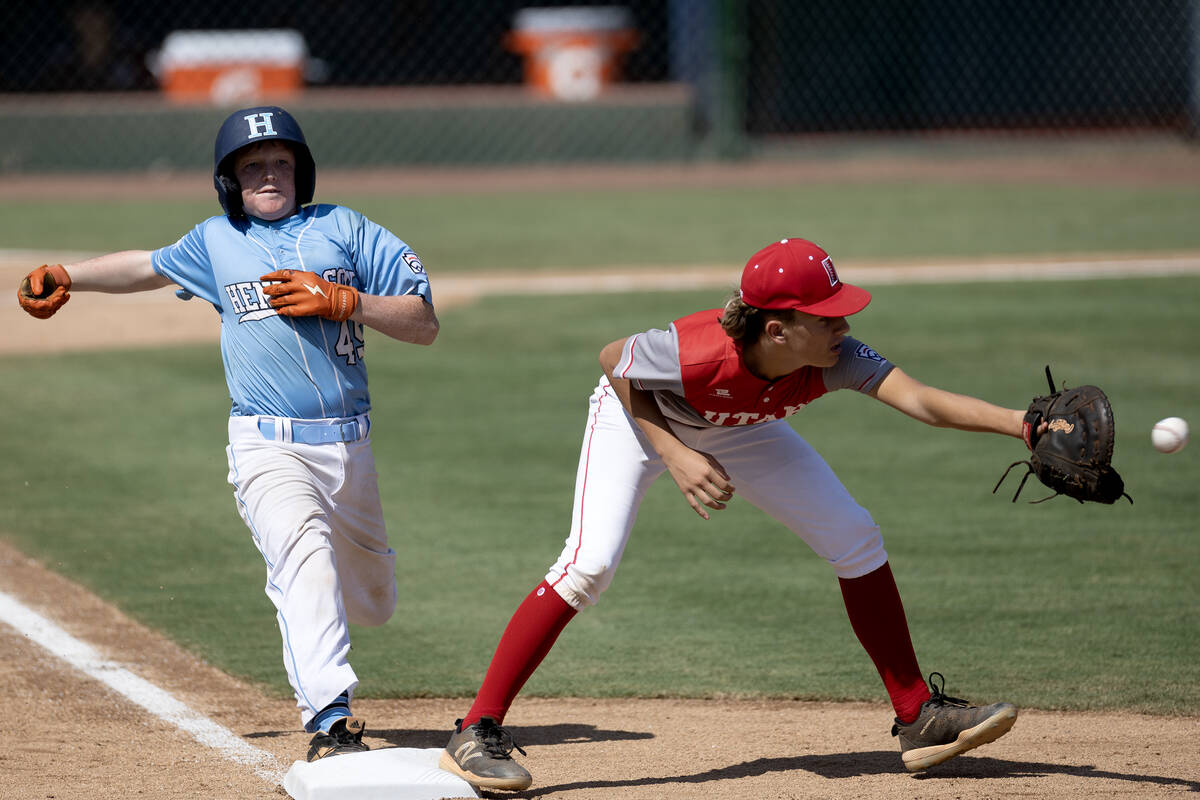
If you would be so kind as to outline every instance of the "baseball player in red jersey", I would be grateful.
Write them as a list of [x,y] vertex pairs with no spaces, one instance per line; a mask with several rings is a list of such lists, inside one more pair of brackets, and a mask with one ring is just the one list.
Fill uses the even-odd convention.
[[518,608],[504,632],[473,705],[455,727],[440,764],[482,788],[520,790],[530,786],[532,776],[510,756],[515,742],[501,725],[514,698],[577,611],[596,602],[615,574],[646,490],[664,471],[669,473],[693,510],[706,520],[738,494],[788,527],[834,568],[854,632],[878,670],[895,711],[893,728],[907,770],[922,770],[1004,735],[1014,724],[1018,709],[1005,702],[978,708],[944,693],[944,678],[937,672],[923,680],[879,529],[868,512],[855,501],[819,454],[784,420],[815,399],[838,388],[863,392],[928,425],[1022,437],[1023,412],[921,384],[862,342],[850,338],[846,317],[862,310],[871,300],[867,290],[840,282],[829,254],[812,242],[786,238],[761,249],[746,262],[739,289],[721,309],[710,309],[675,320],[667,330],[651,330],[608,344],[599,355],[604,374],[591,397],[576,483],[571,529],[558,560]]

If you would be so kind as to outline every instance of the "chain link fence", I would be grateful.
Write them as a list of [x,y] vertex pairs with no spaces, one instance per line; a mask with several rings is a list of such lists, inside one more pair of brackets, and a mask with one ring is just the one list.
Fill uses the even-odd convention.
[[944,131],[1160,131],[1192,136],[1200,119],[1200,0],[945,0],[806,2],[795,0],[632,0],[564,6],[517,0],[301,0],[257,2],[158,0],[45,0],[0,8],[0,173],[204,168],[217,125],[232,108],[267,102],[285,105],[297,115],[326,167],[668,161],[740,157],[814,134]]

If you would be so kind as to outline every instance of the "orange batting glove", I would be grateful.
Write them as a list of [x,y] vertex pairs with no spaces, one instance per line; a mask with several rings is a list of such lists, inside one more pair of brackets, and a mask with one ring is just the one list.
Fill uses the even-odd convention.
[[68,274],[61,264],[41,266],[31,272],[22,280],[17,293],[19,305],[29,314],[40,319],[48,318],[57,312],[70,298],[69,291],[72,282]]
[[268,302],[280,315],[290,317],[318,316],[335,321],[343,321],[351,317],[358,305],[359,293],[353,287],[328,281],[313,272],[285,269],[269,273],[260,277],[264,284],[262,292],[268,296]]

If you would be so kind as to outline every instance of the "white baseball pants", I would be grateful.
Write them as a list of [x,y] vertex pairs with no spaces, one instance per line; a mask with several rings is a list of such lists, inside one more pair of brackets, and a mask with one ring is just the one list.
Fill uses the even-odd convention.
[[[737,494],[785,525],[832,565],[839,578],[855,578],[876,570],[887,561],[880,531],[868,512],[855,501],[825,461],[784,419],[751,426],[698,428],[671,423],[674,433],[690,448],[713,455],[729,473]],[[662,461],[617,398],[605,377],[592,394],[577,475],[570,533],[558,559],[546,575],[546,581],[575,609],[594,604],[613,579],[647,489],[666,470]]]
[[352,694],[358,678],[347,660],[350,644],[348,624],[381,625],[389,619],[396,605],[395,552],[388,546],[370,440],[365,434],[355,441],[315,444],[270,440],[260,428],[259,421],[272,418],[250,416],[229,418],[229,481],[234,487],[237,507],[267,565],[266,593],[277,609],[277,619],[282,638],[284,663],[304,724],[345,690]]

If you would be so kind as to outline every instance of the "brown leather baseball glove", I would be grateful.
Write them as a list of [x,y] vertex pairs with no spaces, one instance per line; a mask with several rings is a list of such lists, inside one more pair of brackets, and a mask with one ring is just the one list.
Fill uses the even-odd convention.
[[[1051,394],[1032,399],[1024,418],[1023,435],[1032,453],[1030,460],[1013,462],[992,490],[994,494],[1013,467],[1023,463],[1029,467],[1012,499],[1014,503],[1031,473],[1055,493],[1036,502],[1042,502],[1060,494],[1069,496],[1081,503],[1088,501],[1112,504],[1122,497],[1134,501],[1125,493],[1123,480],[1111,464],[1114,449],[1115,429],[1111,406],[1104,392],[1096,386],[1087,385],[1056,391],[1048,364],[1046,374]],[[1044,433],[1037,434],[1043,420],[1048,426]]]

